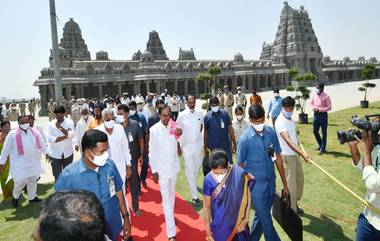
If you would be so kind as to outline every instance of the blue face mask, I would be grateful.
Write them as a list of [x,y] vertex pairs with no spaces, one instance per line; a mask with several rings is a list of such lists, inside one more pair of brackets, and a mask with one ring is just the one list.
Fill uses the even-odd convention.
[[289,119],[291,119],[291,118],[293,114],[293,112],[291,112],[283,111],[284,116]]

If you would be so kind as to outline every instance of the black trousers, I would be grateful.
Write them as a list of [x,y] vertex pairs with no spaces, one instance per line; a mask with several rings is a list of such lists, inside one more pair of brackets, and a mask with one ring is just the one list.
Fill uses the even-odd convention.
[[65,167],[71,163],[72,163],[73,159],[73,155],[70,156],[66,158],[56,159],[52,157],[50,157],[51,166],[52,166],[53,175],[55,179],[55,181],[57,180],[60,174]]
[[[141,181],[138,170],[138,165],[137,161],[132,161],[132,175],[130,179],[127,179],[127,184],[131,185],[130,186],[131,195],[132,199],[132,208],[134,212],[138,210],[139,210],[139,197],[141,190]],[[127,187],[129,185],[126,185],[126,189]]]

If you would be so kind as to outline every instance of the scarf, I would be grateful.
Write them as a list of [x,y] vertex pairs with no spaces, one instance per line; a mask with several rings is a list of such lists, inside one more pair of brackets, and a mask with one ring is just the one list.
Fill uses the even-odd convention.
[[[19,156],[20,155],[24,155],[24,151],[21,138],[21,129],[19,126],[16,130],[16,142]],[[29,129],[34,137],[35,137],[36,143],[38,148],[41,149],[41,142],[39,136],[37,134],[35,129],[31,127]]]

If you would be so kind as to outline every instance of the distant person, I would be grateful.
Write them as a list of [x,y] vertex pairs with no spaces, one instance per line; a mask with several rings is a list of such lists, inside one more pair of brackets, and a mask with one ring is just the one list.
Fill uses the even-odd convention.
[[230,240],[247,241],[251,240],[248,226],[251,203],[251,193],[254,181],[254,177],[243,169],[237,165],[229,166],[229,162],[226,153],[222,150],[215,150],[211,153],[210,160],[210,164],[211,170],[204,179],[203,188],[204,199],[203,203],[206,231],[206,240],[221,241]]
[[123,192],[123,181],[114,162],[110,158],[108,154],[109,150],[108,139],[106,134],[98,130],[88,130],[84,135],[81,142],[82,150],[82,158],[65,168],[54,186],[57,192],[67,190],[85,190],[94,193],[103,206],[105,218],[105,232],[109,238],[113,241],[121,240],[122,235],[127,241],[131,234],[131,228],[128,210],[126,203],[126,199]]
[[177,120],[180,109],[180,101],[175,94],[174,94],[170,101],[169,105],[171,109],[172,116],[171,118],[175,121]]
[[[330,97],[324,92],[324,83],[319,83],[316,87],[316,92],[313,96],[310,103],[310,108],[314,111],[313,126],[313,132],[318,145],[319,154],[323,154],[326,152],[327,138],[328,116],[328,111],[332,109]],[[320,128],[322,131],[322,139],[319,133]]]
[[300,214],[303,214],[303,210],[298,206],[298,202],[301,200],[303,192],[304,186],[304,175],[303,168],[298,156],[302,157],[306,162],[311,158],[304,152],[300,149],[297,134],[297,130],[295,122],[292,118],[294,110],[295,105],[295,101],[292,97],[288,96],[283,99],[282,104],[283,108],[276,120],[276,129],[277,136],[279,140],[282,152],[281,153],[290,195],[291,206],[293,210]]
[[273,97],[270,101],[268,106],[268,110],[267,119],[271,118],[273,127],[275,127],[275,123],[277,118],[280,114],[282,109],[282,102],[283,98],[280,96],[280,92],[279,89],[274,89],[273,92]]
[[10,108],[7,112],[7,120],[10,121],[17,121],[20,115],[19,111],[17,110],[16,105],[17,104],[13,103],[10,106]]
[[262,97],[261,99],[260,95],[257,94],[257,90],[258,89],[254,88],[252,90],[252,96],[250,98],[250,104],[253,105],[260,105],[261,107],[262,103]]
[[[219,99],[216,97],[214,97],[209,100],[209,102],[211,109],[204,117],[204,154],[207,155],[209,154],[209,150],[222,149],[225,151],[228,157],[230,164],[233,164],[232,154],[236,149],[236,142],[231,120],[229,114],[224,110],[219,108]],[[232,151],[231,148],[231,140],[232,142]]]
[[77,124],[76,125],[74,133],[74,139],[73,139],[75,150],[81,152],[81,141],[84,134],[87,129],[90,122],[92,121],[93,117],[89,115],[89,111],[87,108],[83,108],[82,110],[81,108],[81,116]]
[[32,239],[35,241],[84,241],[105,241],[109,239],[105,236],[105,221],[103,208],[100,202],[93,193],[83,190],[73,190],[75,191],[57,192],[51,195],[43,204],[43,206],[35,228],[32,235]]
[[239,106],[238,105],[235,109],[235,118],[232,122],[232,127],[234,132],[235,138],[236,141],[238,142],[241,135],[242,135],[246,128],[247,128],[250,126],[249,121],[245,118],[244,114],[244,110],[243,107]]
[[[2,192],[3,198],[6,199],[11,198],[14,185],[14,184],[13,180],[10,175],[10,164],[9,159],[8,157],[5,163],[1,169],[0,167],[0,181]],[[11,125],[9,121],[5,120],[4,120],[0,122],[0,155],[5,141],[5,140],[10,131]]]
[[226,85],[225,85],[223,90],[224,90],[223,98],[224,100],[224,104],[223,102],[224,108],[228,113],[231,120],[233,117],[233,112],[232,108],[234,104],[234,98],[233,94],[229,91],[229,87]]
[[93,117],[95,117],[89,122],[88,126],[88,129],[94,129],[103,124],[102,114],[103,106],[100,104],[98,104],[94,106],[94,113]]
[[239,86],[237,89],[237,93],[235,97],[235,99],[236,105],[242,107],[243,111],[243,115],[245,116],[245,111],[247,104],[247,99],[244,93],[243,92],[241,87]]
[[54,113],[55,103],[54,104],[53,99],[50,99],[48,103],[48,109],[49,121],[52,121],[55,117]]
[[20,113],[22,115],[26,115],[26,103],[25,105],[24,101],[21,101],[19,105]]
[[32,100],[31,100],[28,105],[29,114],[35,116],[35,108],[36,110],[35,102]]
[[76,126],[81,117],[81,112],[83,104],[83,100],[80,99],[76,100],[74,99],[70,102],[72,102],[71,111],[71,118],[73,121],[75,126]]
[[10,164],[10,173],[14,181],[13,196],[12,203],[14,207],[18,207],[19,199],[21,193],[25,186],[27,187],[27,191],[29,203],[42,201],[37,196],[37,182],[43,171],[41,163],[41,155],[43,154],[48,155],[47,149],[42,137],[36,129],[30,127],[29,122],[29,118],[25,115],[19,117],[18,123],[18,127],[10,132],[5,139],[5,140],[0,157],[0,166],[2,170],[9,156]]
[[66,107],[59,105],[54,108],[55,119],[50,122],[48,127],[47,138],[49,145],[49,151],[50,161],[54,177],[56,181],[63,169],[73,161],[73,146],[74,128],[74,124],[72,120],[65,117],[66,113]]

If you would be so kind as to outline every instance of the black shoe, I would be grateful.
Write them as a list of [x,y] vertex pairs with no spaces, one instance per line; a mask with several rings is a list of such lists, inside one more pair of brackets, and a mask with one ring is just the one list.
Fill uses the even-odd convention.
[[200,206],[200,201],[197,197],[197,199],[192,199],[192,204],[195,208],[196,207]]
[[36,196],[34,199],[30,200],[29,199],[29,203],[37,203],[42,201],[42,199],[41,199]]
[[15,208],[19,206],[18,205],[19,199],[17,199],[13,198],[12,201],[13,208],[14,206]]
[[314,149],[317,151],[320,151],[320,147],[318,147]]
[[297,214],[302,215],[304,214],[304,210],[301,208],[297,206]]
[[176,237],[174,236],[175,237],[171,237],[167,240],[172,241],[176,241]]
[[322,151],[322,150],[317,154],[320,155],[327,153],[325,152],[327,151]]

